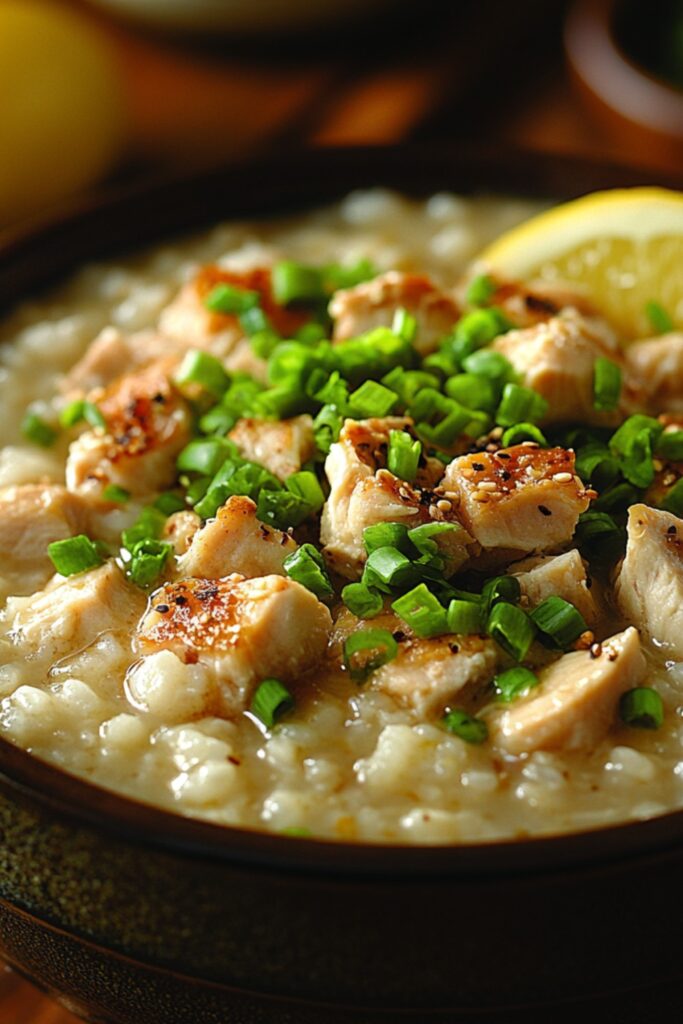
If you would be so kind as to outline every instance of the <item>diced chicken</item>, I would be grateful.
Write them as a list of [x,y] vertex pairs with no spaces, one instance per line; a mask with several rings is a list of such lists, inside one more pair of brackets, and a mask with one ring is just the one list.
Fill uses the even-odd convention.
[[627,347],[625,355],[626,363],[631,375],[637,382],[643,406],[655,415],[664,411],[682,413],[683,409],[683,332],[674,332],[654,338],[636,342]]
[[145,598],[141,591],[127,581],[118,566],[111,560],[102,566],[64,580],[59,576],[45,589],[28,598],[13,598],[8,602],[7,621],[10,627],[10,637],[25,656],[38,664],[52,665],[68,655],[79,653],[106,633],[114,633],[127,640],[144,608]]
[[639,504],[630,507],[627,527],[628,537],[626,555],[619,571],[615,589],[618,605],[624,616],[674,659],[683,659],[683,521],[670,513]]
[[506,316],[519,328],[530,327],[548,320],[569,309],[577,311],[587,317],[595,317],[595,308],[586,297],[578,292],[568,284],[537,279],[527,283],[516,281],[498,281],[496,289],[489,299],[489,304],[503,310]]
[[30,593],[44,586],[55,572],[47,553],[48,545],[85,531],[89,508],[82,499],[58,485],[27,484],[0,490],[0,573],[14,594]]
[[178,561],[178,576],[183,577],[199,577],[215,579],[236,572],[248,578],[277,574],[284,575],[283,562],[297,547],[296,542],[285,533],[261,523],[256,517],[256,505],[249,497],[233,496],[218,510],[217,517],[211,520],[195,534],[187,551]]
[[254,689],[264,678],[275,677],[287,684],[295,683],[323,657],[331,627],[331,613],[311,592],[296,582],[272,575],[249,581],[237,574],[223,579],[187,579],[165,585],[153,595],[150,606],[139,626],[135,643],[140,654],[145,655],[161,650],[170,650],[184,662],[204,664],[215,678],[218,689],[221,713],[229,717],[245,709]]
[[182,355],[178,343],[154,331],[142,331],[128,335],[113,326],[106,326],[90,345],[84,355],[61,381],[60,390],[71,397],[74,393],[87,394],[95,389],[109,386],[124,373],[130,373],[163,358]]
[[614,719],[619,699],[624,692],[641,684],[646,674],[646,661],[641,651],[637,629],[630,628],[603,642],[599,651],[579,651],[566,654],[539,673],[540,684],[503,711],[494,711],[488,718],[491,737],[495,745],[510,754],[519,755],[538,750],[551,750],[562,748],[566,750],[589,749],[606,733]]
[[287,420],[273,421],[246,418],[240,419],[228,436],[236,444],[242,456],[262,465],[281,480],[300,470],[303,464],[313,457],[315,450],[312,418],[308,415],[301,415]]
[[166,521],[162,534],[162,539],[171,543],[177,556],[182,556],[187,552],[193,539],[202,526],[202,520],[194,511],[184,510],[172,514]]
[[463,525],[483,548],[496,550],[503,557],[514,557],[515,552],[538,553],[550,551],[568,542],[572,537],[580,513],[587,509],[593,492],[586,490],[574,471],[574,451],[560,448],[542,449],[530,442],[492,453],[480,452],[459,457],[448,465],[442,484],[445,494],[459,502],[458,514]]
[[92,393],[107,424],[105,428],[95,428],[80,435],[71,445],[66,468],[67,486],[70,490],[97,496],[109,483],[121,486],[134,495],[148,494],[172,485],[176,476],[175,462],[177,455],[190,439],[190,414],[186,403],[170,384],[164,364],[155,364],[137,374],[123,377],[102,394]]
[[562,315],[522,330],[514,330],[500,336],[492,343],[492,348],[506,357],[520,376],[523,384],[539,393],[549,404],[543,423],[578,421],[606,425],[617,424],[632,406],[636,395],[625,372],[620,411],[599,412],[594,409],[594,365],[598,357],[606,357],[623,367],[623,360],[614,338],[606,328],[599,331],[595,321],[590,321],[569,309]]
[[576,548],[556,556],[539,556],[516,563],[510,567],[510,572],[519,579],[522,594],[527,598],[530,605],[535,606],[550,596],[558,596],[574,605],[579,611],[589,626],[594,625],[598,617],[598,611],[586,570],[586,565]]
[[390,271],[369,281],[348,289],[337,291],[328,308],[334,323],[334,340],[344,340],[364,333],[381,326],[391,327],[394,315],[399,308],[405,308],[417,321],[417,330],[414,345],[418,352],[424,356],[436,350],[439,342],[450,330],[460,315],[460,310],[453,296],[437,287],[427,276]]
[[[433,497],[430,490],[419,487],[421,477],[415,486],[407,484],[384,468],[389,431],[393,429],[406,429],[410,421],[395,417],[362,421],[346,420],[338,442],[332,445],[325,464],[325,469],[331,490],[322,514],[320,535],[326,559],[340,575],[353,579],[359,576],[366,557],[363,542],[363,529],[381,522],[401,522],[409,528],[434,519],[458,522],[447,499]],[[467,545],[473,539],[464,531],[449,540],[448,572],[453,573],[468,556]],[[425,467],[425,474],[431,474],[431,467]]]

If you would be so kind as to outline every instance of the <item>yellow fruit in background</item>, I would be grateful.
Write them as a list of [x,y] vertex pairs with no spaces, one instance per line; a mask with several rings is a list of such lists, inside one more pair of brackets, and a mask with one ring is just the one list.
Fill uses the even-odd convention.
[[0,0],[0,226],[37,213],[60,200],[79,192],[107,171],[122,151],[126,132],[123,93],[118,70],[108,42],[86,17],[60,3],[43,0]]

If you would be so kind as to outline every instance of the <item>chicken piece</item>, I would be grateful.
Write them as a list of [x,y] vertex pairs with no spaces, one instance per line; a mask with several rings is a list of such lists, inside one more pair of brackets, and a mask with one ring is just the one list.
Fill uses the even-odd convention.
[[106,422],[106,427],[89,430],[80,435],[70,446],[66,469],[66,479],[68,490],[98,496],[109,483],[121,486],[136,496],[149,494],[172,485],[176,475],[175,461],[178,454],[190,439],[191,420],[187,404],[170,384],[165,362],[151,366],[137,374],[123,377],[100,395],[96,392],[92,394]]
[[176,355],[179,359],[183,351],[178,344],[154,331],[142,331],[129,335],[112,326],[106,326],[90,345],[83,356],[60,382],[60,390],[71,398],[77,395],[85,395],[97,388],[107,387],[120,377],[123,372],[130,373],[163,358]]
[[455,458],[448,466],[441,486],[445,494],[459,502],[458,514],[463,525],[483,548],[496,550],[501,558],[514,557],[515,552],[538,553],[552,550],[568,542],[572,537],[580,513],[586,510],[594,493],[586,490],[574,471],[574,451],[560,448],[543,449],[529,442],[492,453],[480,452]]
[[106,633],[115,633],[126,639],[132,631],[145,606],[145,598],[142,592],[127,581],[118,566],[111,560],[97,568],[65,579],[58,576],[47,588],[27,598],[12,598],[8,601],[7,616],[12,642],[33,662],[50,666],[68,655],[79,653]]
[[[521,377],[521,383],[539,393],[549,404],[543,424],[577,421],[600,425],[615,425],[621,422],[625,413],[634,409],[635,393],[615,340],[606,327],[599,331],[596,321],[590,321],[570,309],[561,315],[522,330],[514,330],[500,336],[492,344],[492,349],[504,355]],[[597,412],[594,407],[594,365],[597,357],[606,357],[621,366],[624,372],[620,409],[609,412]]]
[[330,302],[329,313],[335,322],[334,339],[340,341],[359,335],[381,326],[391,327],[395,313],[400,308],[404,308],[417,319],[417,329],[414,346],[422,356],[432,353],[460,316],[460,310],[453,296],[437,287],[427,276],[391,271],[349,289],[337,291]]
[[89,508],[83,499],[58,485],[25,484],[0,490],[0,573],[13,594],[27,594],[43,587],[54,573],[54,567],[47,553],[48,545],[85,531]]
[[683,332],[676,332],[633,343],[626,349],[625,358],[629,373],[638,384],[642,405],[655,416],[663,411],[679,413],[683,413]]
[[315,450],[312,418],[308,415],[301,415],[290,419],[279,421],[272,421],[247,418],[241,418],[228,436],[237,446],[244,458],[262,465],[281,480],[300,470],[303,464],[313,457]]
[[630,507],[627,527],[628,537],[626,555],[621,565],[615,585],[618,606],[626,618],[633,623],[672,658],[683,659],[683,520],[666,511],[654,509],[642,504],[635,504]]
[[508,281],[496,281],[497,286],[488,301],[491,306],[501,309],[512,323],[519,328],[529,327],[545,322],[566,310],[572,309],[587,317],[596,316],[595,308],[585,296],[579,293],[569,285],[537,279],[530,282]]
[[536,606],[548,597],[554,595],[562,598],[575,606],[589,626],[595,625],[598,617],[598,611],[586,570],[586,565],[576,548],[556,556],[538,556],[512,565],[509,570],[519,581],[522,593],[528,600],[530,606]]
[[[385,464],[388,438],[390,429],[405,429],[411,421],[396,417],[360,421],[346,420],[337,443],[332,445],[325,464],[325,469],[331,490],[323,509],[320,532],[326,558],[335,571],[346,578],[355,579],[360,576],[366,557],[363,541],[363,529],[379,522],[400,522],[410,528],[434,519],[457,522],[447,499],[433,496],[430,490],[421,486],[408,484],[381,467]],[[449,539],[447,573],[452,574],[468,557],[467,545],[473,540],[463,529],[459,535],[452,534]],[[425,466],[424,473],[433,479],[431,466]]]
[[487,718],[492,742],[509,754],[519,755],[538,750],[551,750],[561,748],[566,750],[589,749],[605,734],[614,718],[619,698],[626,691],[641,684],[646,674],[646,661],[641,651],[637,630],[632,627],[604,641],[597,649],[567,653],[539,672],[539,685],[504,710],[495,709]]
[[331,613],[311,592],[296,582],[272,575],[249,581],[236,574],[223,579],[188,579],[168,584],[157,590],[136,634],[135,647],[143,656],[161,650],[169,650],[187,664],[204,664],[215,680],[218,691],[220,713],[229,718],[247,708],[253,690],[264,678],[275,677],[286,683],[294,683],[324,655],[331,626]]
[[184,510],[171,514],[164,525],[161,539],[169,542],[173,545],[175,556],[182,556],[187,552],[193,539],[202,526],[202,520],[194,511]]
[[233,496],[218,510],[217,517],[211,520],[195,534],[187,552],[178,561],[178,576],[183,577],[201,577],[215,579],[236,572],[247,578],[276,574],[284,576],[283,563],[285,558],[297,549],[297,544],[289,535],[262,523],[256,517],[256,505],[250,498],[243,496]]

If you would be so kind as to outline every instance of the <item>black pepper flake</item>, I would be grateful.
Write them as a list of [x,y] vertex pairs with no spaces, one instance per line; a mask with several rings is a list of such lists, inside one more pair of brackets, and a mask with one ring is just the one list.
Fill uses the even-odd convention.
[[538,509],[541,513],[543,515],[547,517],[552,515],[552,511],[549,509],[544,505],[540,505],[539,504]]
[[405,640],[408,636],[401,630],[395,630],[392,634],[394,640],[399,643]]
[[154,607],[156,611],[161,614],[167,614],[170,610],[170,606],[166,604],[160,604]]
[[451,653],[455,654],[459,653],[460,648],[458,644],[456,643],[450,643],[449,645],[449,649]]
[[677,527],[674,525],[670,525],[667,530],[667,534],[671,535],[675,535],[677,532]]
[[484,464],[477,462],[472,462],[472,468],[478,472],[482,472],[485,468]]
[[185,606],[188,602],[188,598],[182,595],[177,595],[174,599],[175,604],[179,606]]
[[509,480],[511,478],[511,474],[508,470],[503,470],[500,474],[501,479],[505,481]]
[[505,460],[509,460],[511,457],[508,453],[502,452],[499,451],[497,454],[497,458]]

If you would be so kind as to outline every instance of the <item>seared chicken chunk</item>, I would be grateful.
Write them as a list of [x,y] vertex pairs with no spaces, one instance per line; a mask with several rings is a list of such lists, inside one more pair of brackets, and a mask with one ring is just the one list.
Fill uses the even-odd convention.
[[624,616],[675,659],[683,659],[683,521],[670,513],[637,503],[629,508],[627,549],[615,586],[618,605]]
[[367,332],[379,326],[391,327],[394,315],[399,308],[404,308],[417,319],[417,329],[414,346],[421,355],[426,355],[436,350],[439,341],[450,331],[461,312],[453,297],[440,289],[426,276],[393,271],[389,272],[349,289],[337,291],[330,304],[329,312],[335,322],[334,333],[335,340],[344,340]]
[[175,482],[175,458],[190,439],[190,415],[187,405],[170,384],[164,364],[155,364],[137,374],[123,377],[100,396],[93,393],[106,424],[104,428],[95,428],[80,435],[71,445],[66,468],[67,488],[86,494],[98,495],[109,483],[121,486],[134,495],[146,495],[165,488]]
[[[606,357],[623,367],[623,359],[608,329],[598,330],[595,323],[584,318],[572,311],[567,311],[562,315],[522,330],[514,330],[502,335],[493,342],[492,348],[506,357],[520,376],[523,384],[539,393],[549,404],[543,423],[578,421],[600,424],[618,424],[623,417],[618,410],[613,412],[599,412],[595,410],[593,386],[595,361],[599,357]],[[622,393],[622,405],[627,406],[634,394],[626,376]]]
[[589,626],[594,625],[599,615],[593,593],[589,586],[585,563],[576,548],[562,554],[554,556],[539,556],[524,560],[511,566],[510,571],[519,581],[522,594],[527,598],[530,605],[535,606],[550,596],[558,596],[572,604],[578,609]]
[[568,309],[574,310],[588,317],[595,316],[595,310],[587,298],[568,285],[536,279],[527,284],[519,281],[498,281],[496,289],[489,298],[489,304],[502,310],[517,328],[526,328],[548,321]]
[[182,556],[187,552],[193,539],[202,526],[202,519],[194,512],[187,509],[171,514],[167,519],[162,532],[162,540],[170,542],[173,546],[175,556]]
[[313,457],[315,450],[312,418],[308,415],[301,415],[293,418],[279,421],[273,421],[244,418],[240,419],[228,436],[237,445],[243,457],[262,465],[281,480],[300,470],[303,464]]
[[232,573],[238,573],[247,578],[276,574],[284,575],[283,564],[285,558],[297,549],[297,544],[290,536],[260,522],[256,517],[256,505],[249,497],[233,496],[218,510],[217,517],[211,520],[194,535],[187,551],[178,561],[178,576],[186,577],[220,578]]
[[[332,490],[323,509],[320,535],[326,558],[339,574],[351,579],[359,577],[366,558],[362,534],[366,527],[382,522],[400,522],[410,528],[435,518],[456,521],[450,503],[444,498],[434,500],[444,502],[448,510],[444,511],[430,501],[430,492],[401,480],[384,468],[378,468],[386,461],[386,447],[391,429],[406,429],[410,421],[396,417],[360,421],[346,420],[338,442],[332,445],[324,468]],[[463,529],[460,534],[451,538],[447,555],[451,574],[468,557],[467,546],[473,540]],[[431,474],[431,467],[427,466],[424,474]]]
[[675,332],[631,344],[626,350],[625,359],[631,375],[638,384],[639,392],[643,406],[656,415],[664,411],[679,413],[683,412],[683,332]]
[[141,591],[127,581],[118,566],[111,560],[101,566],[63,580],[59,576],[45,589],[28,598],[12,598],[8,603],[7,619],[12,640],[26,656],[40,664],[53,665],[65,656],[80,652],[106,633],[115,633],[127,639],[144,608],[145,600]]
[[455,458],[447,468],[442,484],[443,492],[459,501],[459,520],[484,549],[498,551],[502,557],[513,557],[515,552],[539,552],[551,551],[571,539],[580,513],[587,509],[592,492],[586,490],[574,472],[574,451],[560,448],[542,449],[529,442],[493,453],[480,452]]
[[223,579],[187,579],[165,585],[153,595],[150,606],[139,626],[135,641],[138,652],[145,655],[161,650],[169,650],[187,664],[200,663],[207,667],[217,681],[222,715],[231,716],[246,708],[253,689],[265,678],[275,677],[286,683],[294,683],[323,656],[331,627],[331,613],[311,592],[296,582],[272,575],[248,581],[236,574]]
[[488,718],[491,736],[495,745],[513,755],[562,748],[566,750],[589,749],[606,733],[615,716],[619,698],[626,691],[642,683],[646,674],[646,661],[641,651],[637,630],[631,627],[605,641],[596,649],[568,653],[539,672],[540,684],[503,711],[495,711]]
[[68,395],[76,393],[84,395],[98,388],[107,387],[120,377],[123,372],[130,373],[163,358],[182,354],[178,344],[154,331],[142,331],[128,335],[114,326],[106,326],[90,345],[84,355],[61,381],[61,390]]

